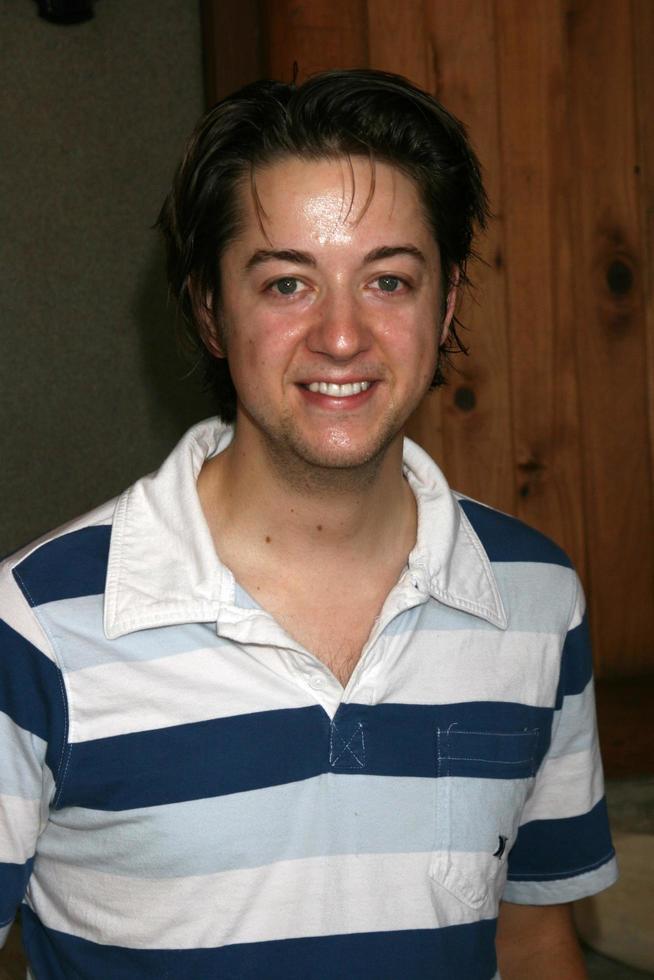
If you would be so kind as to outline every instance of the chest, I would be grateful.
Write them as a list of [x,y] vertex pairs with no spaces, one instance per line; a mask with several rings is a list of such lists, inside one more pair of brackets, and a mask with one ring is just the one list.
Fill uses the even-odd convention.
[[[65,889],[76,896],[76,909],[89,909],[88,930],[98,918],[124,930],[137,918],[142,946],[157,947],[175,926],[175,915],[192,908],[205,944],[248,943],[265,936],[296,936],[299,922],[307,935],[316,935],[315,916],[330,908],[329,932],[342,935],[364,907],[368,913],[358,929],[426,928],[458,922],[462,905],[492,919],[508,869],[504,854],[497,856],[498,840],[512,843],[537,762],[539,734],[534,710],[520,706],[490,712],[472,705],[341,704],[332,720],[318,705],[226,717],[200,726],[180,726],[130,739],[112,740],[111,755],[99,758],[100,746],[73,750],[69,791],[86,789],[73,803],[54,813],[39,845],[36,890]],[[136,917],[130,909],[164,909],[158,915]],[[94,870],[80,885],[79,864]],[[507,764],[514,770],[509,784],[504,777]],[[516,738],[497,737],[508,729]],[[454,725],[463,730],[455,740]]]
[[327,667],[345,688],[370,635],[385,598],[382,594],[372,596],[356,594],[357,589],[352,589],[353,593],[346,602],[344,595],[339,597],[323,593],[304,594],[304,590],[290,590],[263,597],[263,605],[290,636]]
[[[38,874],[62,876],[70,862],[71,892],[77,887],[76,867],[83,861],[114,882],[121,892],[95,887],[87,907],[106,906],[104,919],[119,919],[125,906],[165,908],[171,887],[180,887],[176,909],[194,903],[211,910],[211,944],[251,940],[252,932],[241,932],[245,909],[257,919],[256,929],[278,908],[285,914],[279,934],[292,935],[298,921],[332,894],[340,919],[331,931],[341,934],[365,897],[375,929],[387,913],[390,929],[419,905],[421,921],[407,920],[407,929],[432,923],[436,901],[439,921],[464,901],[493,913],[507,866],[497,854],[500,837],[512,843],[532,776],[547,745],[557,676],[526,691],[516,666],[532,656],[542,663],[550,658],[549,637],[538,638],[538,649],[508,644],[506,634],[447,630],[432,628],[425,604],[401,613],[371,645],[344,701],[341,691],[313,692],[306,675],[306,657],[256,642],[228,640],[209,627],[179,638],[180,652],[137,660],[129,636],[112,645],[114,660],[99,677],[98,669],[73,671],[67,678],[77,741],[71,747],[63,795],[39,846]],[[443,865],[443,855],[474,854],[474,864]],[[397,895],[401,908],[387,909],[387,895]],[[166,637],[159,633],[146,638],[161,647]],[[142,941],[156,947],[161,937],[148,934]],[[350,883],[360,881],[362,894],[349,893]],[[198,903],[198,881],[208,886]],[[148,890],[153,882],[162,884],[156,895]],[[470,824],[469,813],[484,815]],[[142,878],[144,891],[133,897]],[[417,892],[407,896],[407,881]]]
[[307,651],[326,665],[342,686],[346,686],[372,633],[387,598],[401,572],[401,564],[390,564],[371,575],[323,574],[286,575],[282,578],[267,578],[259,573],[254,575],[244,568],[238,578],[239,582],[289,635]]

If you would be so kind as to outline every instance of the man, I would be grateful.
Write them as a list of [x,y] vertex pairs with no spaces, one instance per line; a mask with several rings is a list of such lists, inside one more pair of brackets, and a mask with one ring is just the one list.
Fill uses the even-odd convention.
[[7,929],[20,902],[25,941],[35,978],[54,978],[493,978],[585,977],[567,903],[608,886],[615,877],[598,754],[583,596],[567,559],[554,544],[515,520],[452,493],[432,459],[402,436],[407,419],[440,372],[439,358],[453,336],[456,294],[464,280],[475,223],[483,225],[487,208],[477,163],[460,125],[439,104],[398,77],[366,71],[326,73],[298,87],[258,82],[214,107],[195,132],[159,220],[168,241],[170,282],[217,392],[221,417],[192,428],[161,469],[112,502],[22,551],[4,564],[0,586],[2,699],[0,920]]

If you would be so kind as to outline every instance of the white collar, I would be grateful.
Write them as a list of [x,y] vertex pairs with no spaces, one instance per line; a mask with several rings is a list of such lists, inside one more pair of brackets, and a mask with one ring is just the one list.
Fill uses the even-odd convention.
[[[218,559],[197,493],[196,482],[204,461],[228,447],[234,431],[213,418],[192,426],[157,472],[141,479],[119,497],[114,514],[105,593],[104,628],[109,640],[137,630],[193,622],[218,622],[221,605],[234,602],[234,580],[231,573]],[[420,586],[441,602],[477,616],[501,628],[506,628],[507,620],[489,560],[477,536],[436,464],[414,442],[404,439],[404,471],[418,502],[418,536],[408,563]]]

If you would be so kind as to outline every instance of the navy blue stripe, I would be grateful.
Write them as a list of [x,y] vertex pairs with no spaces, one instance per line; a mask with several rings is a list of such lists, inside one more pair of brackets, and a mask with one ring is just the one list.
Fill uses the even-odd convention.
[[562,549],[542,533],[515,518],[469,500],[462,499],[458,502],[471,523],[491,561],[502,562],[537,562],[572,567],[570,560]]
[[[74,805],[109,810],[145,807],[234,793],[293,782],[328,772],[359,773],[389,776],[477,775],[482,778],[507,778],[507,764],[522,756],[507,755],[502,745],[512,740],[488,738],[486,752],[475,767],[468,757],[474,753],[446,748],[448,764],[439,770],[437,728],[446,730],[453,725],[466,732],[518,732],[521,752],[527,749],[531,760],[526,776],[538,764],[549,744],[552,710],[509,703],[477,702],[451,705],[340,705],[333,724],[320,706],[255,713],[78,743],[73,746],[72,761],[58,806]],[[480,739],[475,739],[475,755],[480,755]]]
[[[333,720],[345,737],[353,732],[358,722],[362,725],[366,749],[365,766],[358,769],[375,775],[432,777],[439,774],[438,752],[448,763],[440,766],[440,775],[475,776],[482,778],[507,778],[505,763],[515,761],[508,743],[512,740],[485,739],[485,751],[481,751],[478,741],[475,754],[461,747],[463,741],[469,743],[476,733],[532,733],[538,729],[538,736],[528,735],[530,754],[536,767],[549,746],[552,710],[505,702],[471,702],[441,705],[383,704],[371,706],[342,704]],[[475,767],[467,756],[477,755],[479,764]],[[449,738],[448,732],[460,732],[458,739]],[[529,775],[526,770],[518,775]]]
[[556,699],[556,708],[560,708],[563,698],[568,695],[574,695],[583,692],[591,679],[593,670],[592,654],[588,618],[584,615],[582,622],[575,628],[568,632],[562,652],[560,677]]
[[[459,980],[491,980],[497,968],[494,944],[496,922],[493,918],[475,923],[428,930],[400,930],[389,932],[361,933],[230,945],[217,948],[184,950],[128,949],[93,943],[43,927],[31,911],[25,907],[23,914],[23,931],[25,944],[38,980],[173,980],[199,980],[204,977],[231,980],[340,980],[345,976],[352,980],[432,980],[455,977]],[[196,917],[207,912],[190,909],[186,913]]]
[[329,720],[320,705],[309,708],[260,712],[83,742],[73,746],[72,763],[58,806],[76,805],[100,809],[116,810],[164,804],[232,793],[303,779],[314,775],[328,736]]
[[607,814],[606,802],[603,798],[589,813],[574,817],[552,820],[537,820],[526,824],[521,828],[509,858],[509,879],[517,881],[544,881],[574,877],[585,870],[589,871],[605,863],[614,855]]
[[0,923],[5,923],[13,919],[25,893],[32,870],[34,860],[32,856],[25,864],[5,863],[0,862]]
[[103,525],[89,527],[63,535],[43,544],[22,561],[14,570],[14,576],[30,604],[34,606],[57,600],[104,593],[111,531],[111,527]]
[[61,673],[54,663],[4,621],[0,619],[0,710],[11,717],[16,724],[40,737],[48,743],[46,759],[53,773],[57,774],[64,740],[66,736],[66,711]]

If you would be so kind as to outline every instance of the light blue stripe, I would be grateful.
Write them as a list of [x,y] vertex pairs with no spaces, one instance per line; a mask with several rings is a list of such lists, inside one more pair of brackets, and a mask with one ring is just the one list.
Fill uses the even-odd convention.
[[554,713],[552,730],[554,734],[548,754],[548,758],[556,758],[589,749],[593,742],[595,729],[595,702],[593,685],[591,680],[581,694],[565,696],[560,711]]
[[[494,563],[493,569],[509,621],[509,630],[537,633],[564,632],[570,612],[570,597],[574,590],[574,571],[562,566],[539,563]],[[396,635],[411,631],[427,631],[470,630],[495,631],[496,628],[483,619],[449,607],[431,598],[426,602],[407,611],[394,618],[385,631],[385,635]]]
[[443,849],[492,852],[497,848],[500,834],[512,840],[530,781],[358,776],[327,774],[312,779],[267,789],[158,807],[111,812],[71,808],[55,811],[38,847],[40,859],[122,875],[155,878],[182,877],[264,865],[276,861],[342,854],[424,852]]
[[147,629],[128,634],[115,640],[108,640],[104,634],[102,596],[95,595],[53,602],[40,607],[39,614],[56,643],[63,662],[64,670],[70,672],[97,665],[116,662],[150,661],[205,647],[217,648],[227,642],[216,636],[215,624],[185,624],[181,626]]
[[15,724],[7,714],[0,712],[0,794],[34,800],[41,799],[43,783],[43,767],[47,747],[46,742],[32,733]]

